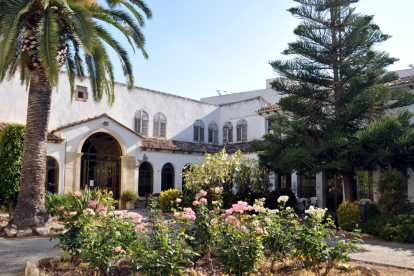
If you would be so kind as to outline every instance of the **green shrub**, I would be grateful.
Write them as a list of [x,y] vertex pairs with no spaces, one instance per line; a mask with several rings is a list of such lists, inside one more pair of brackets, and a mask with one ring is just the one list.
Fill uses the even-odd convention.
[[380,215],[380,213],[376,204],[372,204],[366,203],[368,204],[363,204],[359,205],[360,213],[360,215],[362,219],[364,222],[374,218],[379,215]]
[[237,199],[236,195],[228,191],[223,191],[222,195],[223,197],[223,208],[227,209],[231,208],[233,204],[237,203]]
[[337,211],[337,215],[339,227],[340,227],[344,230],[351,231],[358,228],[358,227],[361,223],[361,220],[359,208],[356,204],[353,203],[348,201],[343,201],[340,205]]
[[283,204],[282,202],[278,203],[277,201],[280,196],[288,196],[289,198],[287,202],[286,203],[285,207],[288,207],[295,208],[296,204],[296,197],[292,190],[288,188],[282,188],[271,192],[269,196],[265,202],[265,206],[266,208],[275,209],[280,209],[280,207],[284,205]]
[[133,202],[137,201],[139,197],[133,190],[126,190],[122,192],[121,196],[121,200],[124,202],[132,201]]
[[393,217],[389,218],[377,217],[373,219],[367,221],[362,224],[361,229],[363,233],[369,234],[380,238],[385,240],[397,242],[410,243],[414,243],[414,215],[400,215]]
[[45,207],[48,212],[53,216],[59,216],[59,217],[63,215],[63,210],[59,210],[61,206],[67,206],[67,196],[59,194],[54,194],[49,191],[45,191]]
[[168,189],[170,190],[162,191],[159,198],[161,207],[163,211],[167,212],[171,211],[171,209],[173,206],[174,205],[170,202],[172,201],[173,202],[178,198],[181,196],[181,192],[177,189]]
[[407,200],[408,197],[407,192],[407,185],[405,181],[404,177],[401,173],[396,170],[390,167],[382,173],[382,178],[379,184],[379,189],[381,196],[378,203],[379,211],[383,217],[390,217],[399,215],[407,213],[409,208]]
[[[246,201],[249,205],[253,205],[256,199],[259,199],[265,197],[269,196],[264,194],[263,192],[259,192],[253,191],[249,188],[245,188],[237,193],[236,194],[237,201]],[[235,201],[234,203],[236,203]]]
[[0,204],[0,205],[4,205],[7,211],[10,203],[14,209],[17,204],[20,187],[20,181],[22,161],[22,157],[25,131],[25,125],[9,125],[4,128],[0,137],[0,193],[2,198]]

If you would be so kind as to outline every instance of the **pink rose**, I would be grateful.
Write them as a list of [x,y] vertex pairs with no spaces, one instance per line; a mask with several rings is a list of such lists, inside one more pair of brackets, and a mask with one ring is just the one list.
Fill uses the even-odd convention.
[[134,227],[134,231],[137,232],[141,231],[145,228],[144,227],[143,225],[138,225]]
[[83,194],[79,191],[76,191],[72,194],[75,196],[80,196]]
[[108,209],[108,207],[103,205],[100,205],[97,210],[98,213],[102,211],[105,211],[105,213]]
[[223,214],[220,215],[223,217],[225,217],[227,215],[223,213]]
[[210,222],[210,223],[212,226],[216,225],[216,220],[214,219],[213,218]]
[[200,193],[197,193],[195,197],[197,200],[200,196]]
[[183,200],[179,198],[178,198],[174,201],[177,203],[179,203]]
[[115,247],[115,252],[117,252],[117,253],[121,251],[122,247],[120,245],[119,247]]
[[113,195],[113,192],[111,191],[110,190],[109,195]]
[[58,209],[62,210],[66,207],[62,206],[59,206],[61,207]]
[[174,217],[176,217],[180,216],[180,213],[176,212],[174,213]]
[[207,199],[206,198],[202,198],[200,201],[204,204],[207,204]]
[[266,217],[264,220],[265,222],[269,222],[270,220],[270,219]]
[[196,200],[197,201],[193,201],[192,205],[194,206],[199,204],[200,203]]
[[67,214],[67,211],[64,211],[64,214]]
[[216,205],[218,202],[219,201],[212,201],[212,205]]

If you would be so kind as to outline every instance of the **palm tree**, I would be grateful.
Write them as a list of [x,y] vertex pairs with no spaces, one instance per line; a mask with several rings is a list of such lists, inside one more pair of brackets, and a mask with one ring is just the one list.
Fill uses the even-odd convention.
[[[128,54],[119,42],[115,40],[109,31],[103,27],[101,23],[108,23],[121,32],[127,39],[132,48],[137,47],[147,59],[145,48],[145,39],[141,31],[145,18],[150,19],[152,15],[151,11],[142,0],[107,0],[102,3],[92,0],[0,0],[0,82],[10,78],[19,73],[21,81],[29,90],[26,129],[23,153],[20,189],[18,203],[10,218],[9,227],[13,224],[19,229],[29,229],[44,225],[49,217],[44,205],[44,186],[46,166],[46,152],[47,134],[51,103],[52,88],[57,86],[59,79],[59,72],[65,64],[70,84],[70,90],[73,98],[75,78],[89,77],[94,101],[99,102],[105,93],[110,106],[115,100],[114,86],[115,84],[113,66],[104,45],[108,45],[118,54],[129,89],[133,89],[134,79]],[[83,68],[86,64],[87,74]]]

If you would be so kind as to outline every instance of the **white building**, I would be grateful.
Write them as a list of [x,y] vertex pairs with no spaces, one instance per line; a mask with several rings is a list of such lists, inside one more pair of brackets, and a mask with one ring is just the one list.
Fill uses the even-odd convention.
[[[270,87],[270,80],[266,80],[266,89],[237,93],[223,93],[219,96],[204,98],[200,101],[139,87],[130,92],[124,84],[117,83],[115,88],[116,96],[115,104],[110,108],[104,101],[98,104],[93,103],[90,84],[87,79],[76,83],[76,92],[73,99],[70,99],[69,84],[65,73],[61,73],[60,82],[57,91],[53,91],[49,129],[47,153],[48,158],[47,189],[55,192],[64,193],[87,187],[103,187],[114,191],[116,198],[124,189],[133,189],[142,196],[148,193],[158,193],[165,189],[172,188],[182,189],[182,172],[185,165],[196,162],[203,158],[203,153],[216,153],[225,145],[228,152],[232,153],[239,149],[248,157],[256,158],[257,154],[249,145],[252,140],[259,139],[268,131],[268,122],[266,118],[276,110],[279,97]],[[28,94],[25,87],[21,86],[17,77],[8,82],[0,83],[0,132],[3,125],[13,123],[26,124]],[[297,195],[301,194],[300,176],[293,175],[274,178],[275,187],[291,187]],[[322,173],[316,176],[313,191],[319,199],[318,204],[325,207],[328,192],[326,192],[326,176]],[[414,70],[404,70],[401,81],[397,86],[414,85]],[[414,188],[410,181],[409,194],[414,197]],[[408,78],[410,82],[403,82]]]

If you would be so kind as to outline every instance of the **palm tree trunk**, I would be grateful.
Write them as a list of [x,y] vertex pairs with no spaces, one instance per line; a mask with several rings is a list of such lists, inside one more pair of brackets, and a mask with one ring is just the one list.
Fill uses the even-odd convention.
[[24,143],[21,174],[20,191],[17,205],[9,221],[9,227],[14,223],[18,230],[38,227],[42,226],[47,222],[49,215],[45,208],[45,191],[46,163],[47,133],[50,114],[52,92],[52,88],[43,69],[38,69],[31,72],[25,138]]

